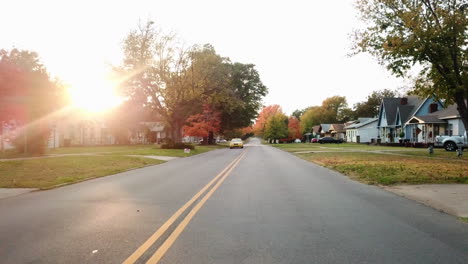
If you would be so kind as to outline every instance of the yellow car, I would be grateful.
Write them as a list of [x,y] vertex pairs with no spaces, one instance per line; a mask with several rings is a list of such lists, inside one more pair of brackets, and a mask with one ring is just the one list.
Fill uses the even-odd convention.
[[229,147],[231,148],[229,149],[236,148],[243,148],[243,143],[242,139],[238,138],[233,138],[230,142]]

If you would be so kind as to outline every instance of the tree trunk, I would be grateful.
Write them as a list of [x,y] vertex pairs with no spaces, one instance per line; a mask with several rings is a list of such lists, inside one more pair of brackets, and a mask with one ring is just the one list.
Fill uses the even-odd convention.
[[176,120],[176,121],[173,122],[172,127],[172,139],[174,143],[181,143],[181,122]]
[[208,141],[207,141],[209,145],[215,144],[214,139],[214,133],[211,131],[209,132]]
[[[460,116],[465,128],[465,131],[468,131],[468,106],[466,101],[463,95],[463,92],[457,92],[455,96],[455,100],[457,107],[458,113],[459,111]],[[463,134],[465,133],[460,133]]]

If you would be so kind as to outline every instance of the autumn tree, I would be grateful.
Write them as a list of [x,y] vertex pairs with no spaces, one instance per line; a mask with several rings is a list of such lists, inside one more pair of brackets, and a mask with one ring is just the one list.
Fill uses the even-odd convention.
[[263,136],[268,119],[277,113],[282,113],[282,110],[280,106],[276,104],[272,105],[270,105],[265,107],[261,110],[255,123],[253,127],[254,133],[259,136]]
[[183,127],[184,134],[187,136],[193,136],[207,138],[209,137],[210,133],[216,133],[220,131],[221,125],[220,127],[221,119],[221,114],[213,109],[210,105],[206,104],[203,107],[204,109],[202,113],[200,114],[191,115],[186,122],[188,124]]
[[269,118],[268,119],[266,123],[263,138],[265,139],[274,140],[278,139],[287,138],[288,136],[288,118],[284,113],[280,112],[277,112]]
[[358,0],[356,6],[362,20],[367,24],[364,28],[356,31],[354,41],[356,53],[363,52],[369,53],[375,57],[393,73],[398,76],[407,76],[409,69],[416,69],[420,71],[414,87],[413,93],[422,96],[430,96],[434,95],[440,99],[445,99],[446,104],[455,103],[465,127],[468,128],[468,78],[467,63],[468,59],[467,44],[467,34],[468,18],[466,14],[466,3],[462,0],[423,0],[419,1],[401,0]]
[[0,125],[7,121],[13,120],[20,123],[22,127],[14,142],[17,148],[25,153],[38,154],[44,153],[49,135],[49,130],[50,120],[45,117],[59,108],[61,102],[63,91],[59,90],[63,87],[51,80],[44,65],[40,63],[38,54],[34,52],[23,50],[14,49],[10,51],[0,50]]
[[288,118],[288,138],[291,139],[297,139],[297,138],[301,139],[302,137],[302,133],[300,125],[300,122],[296,117],[292,116]]

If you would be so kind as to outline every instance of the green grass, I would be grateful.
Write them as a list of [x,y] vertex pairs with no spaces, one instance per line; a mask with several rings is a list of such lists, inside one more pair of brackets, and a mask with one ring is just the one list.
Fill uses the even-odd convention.
[[95,156],[74,156],[15,161],[8,161],[0,162],[0,172],[1,170],[0,185],[1,188],[36,188],[47,189],[58,185],[74,183],[89,179],[100,177],[117,173],[131,169],[163,163],[163,161],[145,158],[110,155],[97,155]]
[[462,222],[468,223],[468,217],[459,217],[459,220],[464,221]]
[[[161,149],[159,145],[137,145],[133,146],[113,146],[79,147],[61,148],[50,151],[48,154],[71,154],[74,156],[51,157],[36,159],[4,161],[0,161],[0,188],[50,188],[59,185],[79,182],[88,179],[110,175],[127,170],[162,163],[163,161],[141,157],[130,157],[126,155],[143,155],[181,157],[191,156],[209,151],[227,147],[218,145],[208,146],[197,146],[188,154],[180,149]],[[13,152],[9,152],[9,158],[18,157],[25,157]],[[85,153],[94,153],[94,155],[78,155]]]
[[354,150],[373,151],[386,150],[397,151],[408,150],[408,148],[402,147],[395,147],[377,146],[361,144],[352,143],[332,144],[305,143],[292,143],[288,144],[268,144],[270,145],[284,150],[289,152],[308,151],[350,151]]
[[[117,145],[115,146],[104,146],[82,147],[65,147],[49,150],[45,155],[56,154],[60,155],[63,154],[79,154],[90,153],[128,155],[149,155],[162,156],[183,157],[190,156],[221,148],[227,147],[223,145],[209,145],[211,146],[196,145],[195,150],[191,150],[191,154],[185,154],[183,150],[177,149],[161,149],[159,145],[135,145],[121,146]],[[0,155],[0,158],[13,158],[32,157],[24,154],[19,153],[14,150],[10,150]]]
[[343,153],[337,152],[331,153],[317,153],[297,154],[299,157],[338,171],[362,182],[370,184],[380,184],[384,185],[405,184],[444,183],[468,183],[468,162],[456,160],[434,159],[416,156],[412,157],[360,152],[345,152]]

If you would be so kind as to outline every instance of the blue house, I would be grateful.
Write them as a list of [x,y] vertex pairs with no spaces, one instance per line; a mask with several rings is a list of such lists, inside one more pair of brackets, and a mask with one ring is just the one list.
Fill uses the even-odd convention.
[[[426,127],[417,123],[410,121],[417,117],[425,116],[433,113],[443,108],[443,104],[438,100],[436,100],[432,97],[422,99],[416,96],[406,96],[408,97],[394,98],[384,98],[382,101],[379,112],[377,125],[379,138],[382,143],[391,143],[396,142],[400,139],[405,139],[414,142],[423,142],[429,135]],[[431,133],[431,139],[435,138],[435,132]],[[400,137],[403,131],[404,137]],[[432,123],[434,126],[436,123]]]

